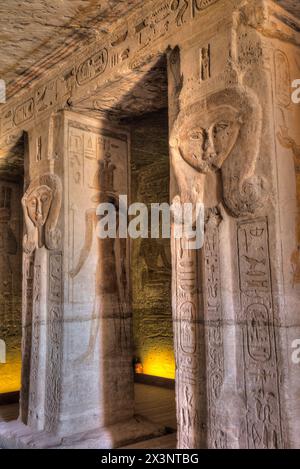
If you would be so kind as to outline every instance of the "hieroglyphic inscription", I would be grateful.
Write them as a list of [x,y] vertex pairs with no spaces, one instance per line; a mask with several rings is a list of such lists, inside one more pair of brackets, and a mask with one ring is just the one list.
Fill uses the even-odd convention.
[[180,448],[195,448],[199,447],[199,441],[201,437],[199,403],[201,399],[201,385],[204,386],[200,376],[200,328],[199,319],[198,290],[198,260],[199,252],[189,248],[189,241],[185,239],[174,240],[176,255],[176,300],[175,319],[176,323],[175,346],[175,350],[177,365],[177,378],[176,382],[177,390],[177,402],[180,404],[177,410],[178,422],[178,440]]
[[201,48],[200,51],[200,81],[204,81],[210,78],[211,76],[211,56],[210,43],[206,46]]
[[248,447],[252,449],[276,449],[282,447],[278,366],[274,320],[270,264],[268,223],[266,219],[258,219],[238,223],[238,240],[240,280],[242,315],[239,319],[243,324],[243,344],[245,375],[245,387],[248,411],[246,416],[247,428]]
[[223,430],[221,424],[217,411],[217,403],[220,397],[222,387],[224,380],[224,361],[223,338],[223,322],[221,300],[219,236],[219,225],[221,221],[221,216],[217,208],[213,209],[208,209],[206,213],[204,255],[204,266],[203,279],[205,286],[205,301],[204,305],[206,329],[206,340],[207,348],[206,352],[207,368],[207,383],[209,430],[209,447],[221,449],[226,447],[226,431]]
[[292,83],[291,77],[289,63],[288,59],[284,52],[280,51],[281,50],[276,50],[274,55],[275,69],[275,79],[276,93],[276,97],[278,104],[285,107],[289,106],[291,99],[291,81]]
[[5,108],[1,117],[1,135],[5,135],[16,127],[28,122],[40,114],[55,108],[60,103],[67,102],[77,88],[85,85],[121,65],[125,61],[130,59],[132,63],[139,63],[138,56],[145,47],[151,47],[154,42],[170,34],[176,34],[179,28],[191,21],[200,13],[219,0],[165,0],[152,3],[150,10],[130,25],[127,18],[119,28],[113,32],[104,45],[93,46],[94,52],[86,52],[84,56],[81,51],[74,57],[73,62],[79,64],[73,68],[67,67],[60,75],[53,77],[47,82],[37,87],[32,93],[30,97],[20,104],[16,103],[11,106]]
[[38,418],[37,412],[38,400],[39,399],[37,386],[38,386],[39,361],[40,349],[40,303],[41,281],[41,265],[34,265],[33,270],[33,286],[32,309],[32,329],[31,352],[30,377],[29,411],[28,415],[29,423],[32,427],[36,427],[37,423],[36,419]]
[[45,429],[48,431],[56,431],[59,414],[59,408],[61,388],[62,345],[62,321],[63,317],[62,302],[62,254],[59,252],[51,252],[49,255],[49,270],[48,274],[49,284],[49,299],[47,325],[47,348],[46,367],[47,371],[46,380],[46,398],[45,421]]
[[23,330],[22,335],[22,375],[21,379],[22,381],[21,394],[20,417],[23,423],[27,424],[28,420],[29,400],[30,369],[32,341],[32,321],[33,299],[34,269],[34,254],[28,255],[24,253],[23,268],[24,275],[23,278],[23,315],[22,326]]
[[79,67],[77,74],[77,81],[80,86],[88,82],[94,78],[104,73],[108,63],[108,52],[106,48],[104,48],[83,62]]

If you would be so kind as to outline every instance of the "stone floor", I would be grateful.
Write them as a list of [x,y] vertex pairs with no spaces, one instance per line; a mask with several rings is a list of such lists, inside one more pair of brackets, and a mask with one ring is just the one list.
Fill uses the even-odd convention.
[[[140,384],[135,384],[136,404],[136,413],[148,418],[149,419],[158,424],[163,425],[168,429],[169,433],[161,437],[131,445],[126,447],[126,449],[176,449],[176,421],[175,398],[175,394],[174,390]],[[4,406],[0,406],[0,422],[13,420],[18,417],[18,407],[17,403],[12,405]]]

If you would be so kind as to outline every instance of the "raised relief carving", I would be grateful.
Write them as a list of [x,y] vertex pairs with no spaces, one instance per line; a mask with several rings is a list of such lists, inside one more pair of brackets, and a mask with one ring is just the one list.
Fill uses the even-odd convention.
[[44,246],[48,249],[52,250],[58,248],[60,243],[61,237],[60,231],[57,227],[58,218],[60,213],[62,198],[62,186],[59,178],[52,174],[46,174],[33,180],[23,197],[22,203],[26,228],[26,232],[24,236],[23,245],[24,251],[28,254],[32,253],[36,248],[40,248]]
[[213,172],[221,172],[223,183],[223,199],[226,206],[234,216],[238,216],[249,213],[253,213],[264,204],[265,192],[265,181],[260,177],[255,175],[256,163],[260,147],[261,129],[261,109],[255,97],[251,96],[237,89],[229,89],[210,95],[204,100],[193,104],[181,111],[174,126],[171,138],[171,146],[174,169],[181,192],[186,193],[190,192],[191,177],[195,182],[194,192],[203,193],[204,180],[184,168],[184,162],[199,173],[203,175]]
[[102,74],[106,69],[108,62],[108,49],[104,48],[90,57],[81,64],[77,72],[77,81],[78,85],[84,85],[90,81],[94,78]]
[[[93,357],[98,336],[101,321],[105,316],[106,311],[104,305],[109,308],[110,314],[114,314],[114,324],[115,328],[113,337],[114,343],[109,344],[113,352],[127,350],[130,339],[126,328],[125,319],[125,311],[123,307],[126,303],[126,285],[124,285],[124,276],[126,273],[118,277],[119,268],[116,252],[120,252],[120,259],[125,260],[127,248],[126,239],[114,238],[101,239],[97,236],[97,260],[95,276],[95,293],[94,308],[92,312],[92,317],[91,328],[88,347],[86,352],[76,360],[82,362]],[[114,174],[116,167],[111,160],[111,156],[108,150],[103,158],[97,161],[98,169],[96,169],[92,182],[89,188],[95,191],[91,201],[93,205],[90,209],[86,210],[85,219],[85,236],[84,243],[80,251],[78,261],[74,268],[70,272],[70,276],[73,280],[78,276],[84,267],[91,252],[94,238],[96,236],[97,224],[100,219],[96,212],[97,207],[99,203],[112,203],[118,211],[118,195],[114,187]],[[109,143],[105,140],[105,148]],[[125,264],[121,267],[125,268]]]
[[36,110],[38,113],[42,112],[48,108],[53,106],[53,105],[56,101],[56,92],[57,94],[56,85],[56,80],[53,80],[53,81],[49,83],[37,90],[35,97]]
[[175,335],[175,351],[177,366],[176,389],[178,408],[177,412],[178,418],[178,440],[180,448],[200,448],[204,443],[204,431],[200,426],[201,419],[198,403],[205,387],[204,377],[205,371],[201,373],[200,366],[203,338],[203,327],[200,323],[200,316],[198,296],[199,274],[199,251],[192,250],[189,246],[190,241],[184,238],[179,239],[173,239],[173,254],[176,260],[175,267],[175,279],[174,292],[175,298],[174,319],[176,328]]
[[171,10],[176,13],[176,20],[175,20],[178,27],[182,26],[184,24],[185,20],[185,15],[188,9],[189,5],[189,0],[173,0],[170,5]]
[[206,47],[202,47],[200,50],[200,81],[204,81],[210,78],[211,76],[211,54],[210,45],[209,43]]
[[146,63],[157,55],[151,50],[142,56],[143,49],[152,45],[153,41],[165,37],[170,33],[174,33],[189,21],[191,21],[205,9],[217,2],[217,0],[165,0],[160,3],[155,4],[153,10],[149,12],[131,27],[128,27],[127,20],[108,36],[107,46],[96,44],[97,52],[81,62],[82,58],[82,52],[75,55],[72,62],[80,64],[73,67],[68,66],[56,78],[52,78],[36,88],[29,99],[19,105],[14,104],[7,110],[1,118],[1,133],[5,134],[42,113],[51,112],[58,103],[65,104],[70,104],[70,99],[76,89],[109,72],[119,66],[132,55],[130,68],[134,69]]
[[[218,401],[220,398],[225,375],[224,364],[223,331],[223,318],[221,296],[220,254],[219,247],[219,226],[222,221],[222,217],[218,208],[206,209],[205,236],[205,241],[203,251],[204,263],[203,282],[205,286],[205,299],[204,303],[205,321],[207,325],[206,336],[207,385],[208,395],[208,416],[209,424],[208,447],[220,449],[225,446],[226,433],[226,429],[223,429],[221,419],[218,413]],[[219,439],[222,433],[223,438]]]
[[20,105],[15,109],[14,118],[14,122],[16,126],[17,126],[29,120],[33,117],[34,113],[34,101],[32,97],[31,99]]
[[46,376],[45,423],[45,430],[51,432],[56,432],[59,415],[61,388],[62,349],[63,326],[62,291],[62,256],[61,252],[50,252],[49,259],[49,270],[48,274],[49,282],[48,328],[47,335],[47,349],[46,366],[47,372]]
[[28,420],[28,424],[32,427],[38,429],[39,422],[38,421],[39,418],[38,405],[40,397],[38,394],[38,377],[40,361],[40,343],[41,339],[40,334],[40,311],[41,273],[41,265],[35,264],[33,268],[33,275],[32,320],[31,350],[30,365],[30,380],[29,397]]
[[276,97],[278,104],[285,107],[289,106],[291,99],[291,85],[292,81],[291,79],[289,63],[287,56],[281,50],[276,50],[274,55],[275,69],[275,79],[276,93]]
[[2,123],[1,132],[4,134],[14,128],[14,122],[13,120],[14,114],[12,109],[11,109],[6,112],[5,111],[2,119]]

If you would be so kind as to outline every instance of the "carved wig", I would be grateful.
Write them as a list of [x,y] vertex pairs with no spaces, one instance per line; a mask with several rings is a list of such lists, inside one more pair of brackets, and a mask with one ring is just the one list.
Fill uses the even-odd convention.
[[[181,110],[176,120],[171,137],[171,146],[175,174],[178,182],[181,176],[180,172],[184,171],[182,160],[199,173],[206,174],[210,171],[221,171],[223,186],[223,199],[226,206],[234,216],[238,216],[249,213],[253,213],[262,204],[265,191],[263,179],[255,175],[256,165],[259,154],[262,129],[262,112],[261,107],[255,94],[243,88],[232,88],[215,93]],[[204,132],[207,139],[215,139],[215,147],[209,154],[204,138],[198,142],[199,152],[194,153],[192,139],[198,139],[197,132]],[[194,176],[190,175],[189,180],[192,185],[198,179]]]
[[[58,220],[61,208],[62,198],[62,189],[61,182],[58,176],[48,173],[38,177],[32,181],[23,197],[22,202],[27,233],[24,236],[23,245],[25,252],[30,253],[36,248],[44,246],[51,251],[59,248],[61,237],[60,231],[57,227]],[[39,219],[33,217],[30,211],[29,202],[31,199],[40,197],[41,192],[46,194],[48,197],[47,205],[45,209],[46,213],[42,213]]]

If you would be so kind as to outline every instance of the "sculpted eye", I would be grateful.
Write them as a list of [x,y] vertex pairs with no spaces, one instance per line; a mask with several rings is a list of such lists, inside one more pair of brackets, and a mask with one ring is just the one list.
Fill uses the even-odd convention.
[[189,135],[190,139],[193,140],[201,140],[203,137],[203,131],[201,130],[196,130],[192,131]]
[[221,122],[217,123],[214,127],[214,132],[216,133],[220,131],[228,129],[230,126],[229,122]]
[[41,201],[43,202],[47,202],[48,201],[48,197],[49,196],[46,195],[42,196]]

